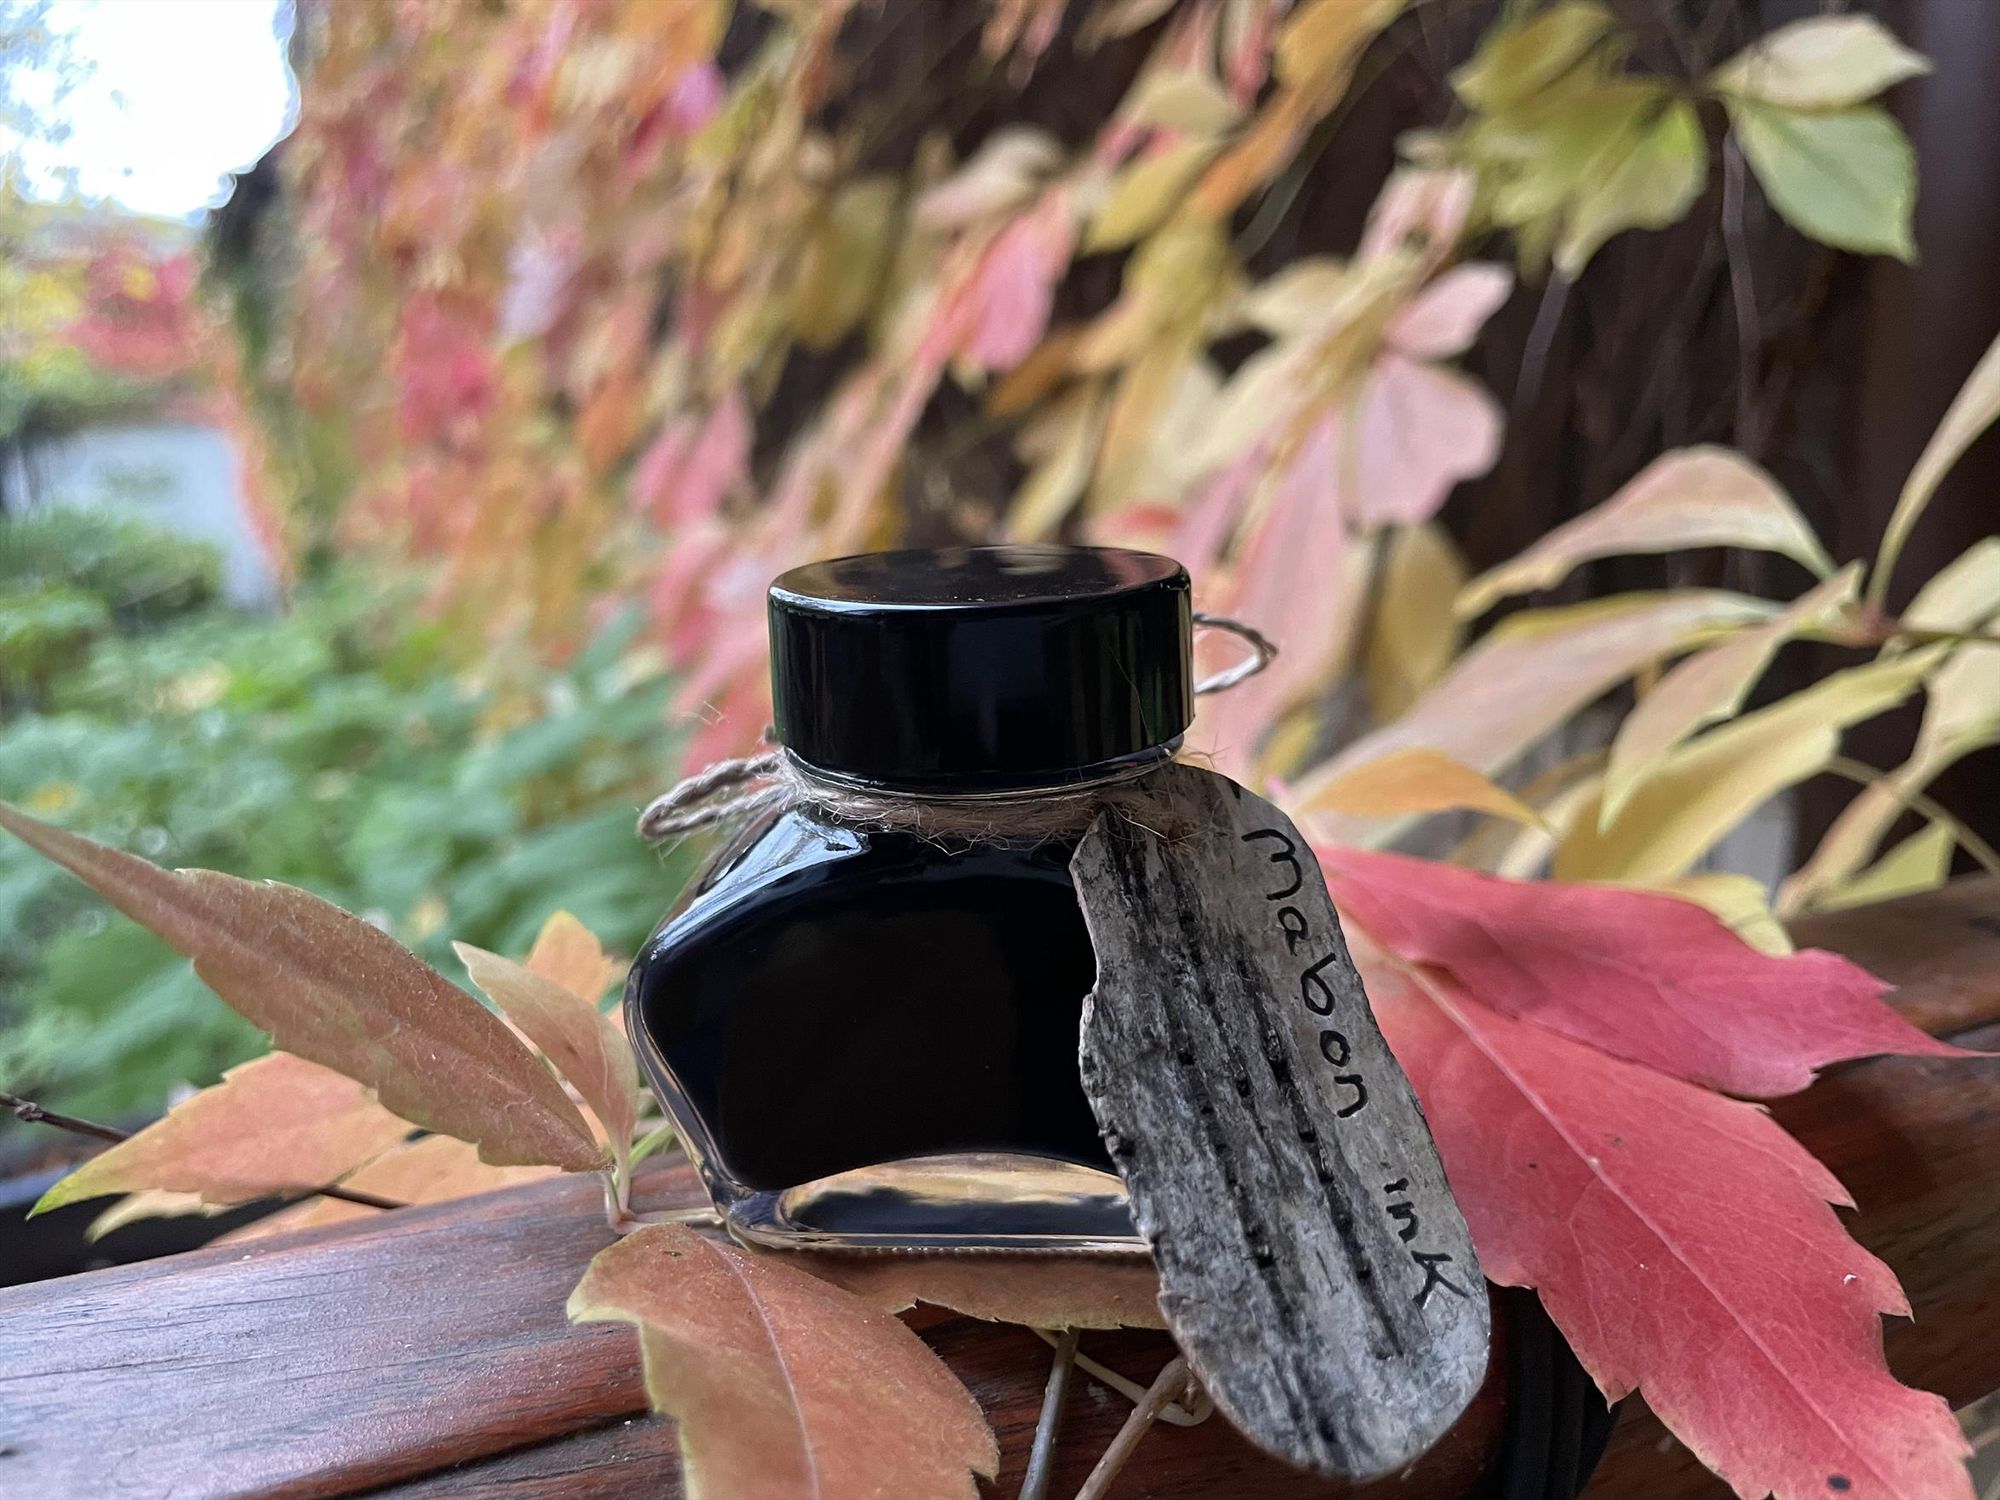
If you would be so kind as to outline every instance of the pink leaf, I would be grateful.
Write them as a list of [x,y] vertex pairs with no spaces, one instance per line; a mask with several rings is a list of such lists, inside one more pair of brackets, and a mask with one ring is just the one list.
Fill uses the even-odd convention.
[[1386,343],[1405,354],[1418,359],[1443,359],[1464,353],[1485,323],[1505,302],[1513,289],[1513,273],[1504,266],[1483,263],[1460,266],[1437,277],[1392,318],[1385,331]]
[[[1349,548],[1339,495],[1335,420],[1328,417],[1307,431],[1274,478],[1275,492],[1240,550],[1229,612],[1280,643],[1280,654],[1268,668],[1227,693],[1205,701],[1197,735],[1224,769],[1239,773],[1249,766],[1260,738],[1289,706],[1321,690],[1346,657],[1357,618],[1358,592],[1342,587]],[[1216,484],[1227,486],[1256,478],[1257,469],[1239,464],[1223,471]]]
[[1397,958],[1438,968],[1484,1005],[1675,1076],[1741,1095],[1776,1096],[1803,1089],[1816,1069],[1835,1061],[1883,1053],[1965,1057],[1965,1052],[1929,1037],[1881,1002],[1885,984],[1838,955],[1812,950],[1777,957],[1750,947],[1707,909],[1674,897],[1620,888],[1556,882],[1518,882],[1402,855],[1320,846],[1318,853],[1337,904]]
[[1484,473],[1498,457],[1503,419],[1491,394],[1467,376],[1384,351],[1357,397],[1347,433],[1352,481],[1344,490],[1350,518],[1359,525],[1416,524],[1434,515],[1458,481]]
[[983,252],[978,269],[945,315],[958,312],[968,320],[960,349],[969,358],[993,370],[1010,369],[1026,357],[1042,336],[1052,310],[1055,286],[1066,267],[1075,243],[1075,214],[1067,193],[1057,190],[1045,194],[1039,203],[1003,228]]
[[1476,174],[1466,170],[1404,169],[1392,175],[1379,194],[1369,214],[1359,252],[1363,257],[1389,254],[1414,239],[1439,255],[1455,244],[1472,209],[1477,186]]
[[1891,1271],[1847,1236],[1830,1204],[1848,1201],[1832,1175],[1755,1106],[1722,1097],[1486,1009],[1447,978],[1392,969],[1358,945],[1378,1019],[1419,1094],[1489,1278],[1538,1288],[1546,1308],[1610,1400],[1638,1389],[1665,1423],[1744,1498],[1775,1491],[1781,1500],[1842,1494],[1857,1500],[1971,1500],[1965,1442],[1944,1400],[1898,1385],[1884,1363],[1878,1314],[1909,1311]]
[[663,527],[680,527],[717,513],[730,492],[748,473],[751,433],[748,409],[739,391],[732,387],[696,429],[686,416],[668,422],[641,457],[633,470],[632,497]]

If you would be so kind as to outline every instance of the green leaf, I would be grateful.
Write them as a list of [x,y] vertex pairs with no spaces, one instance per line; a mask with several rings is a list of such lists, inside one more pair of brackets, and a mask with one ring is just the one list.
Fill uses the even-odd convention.
[[1508,110],[1551,85],[1579,66],[1612,33],[1616,19],[1600,5],[1583,0],[1554,5],[1521,23],[1498,27],[1489,32],[1473,59],[1451,76],[1452,88],[1468,106],[1488,113]]
[[1081,247],[1084,254],[1125,247],[1144,236],[1163,222],[1216,151],[1214,141],[1197,137],[1185,140],[1132,162],[1119,173],[1089,224]]
[[1574,278],[1605,241],[1626,228],[1662,228],[1679,220],[1699,196],[1707,179],[1708,145],[1693,105],[1682,98],[1670,101],[1631,138],[1629,147],[1609,169],[1585,184],[1571,208],[1556,247],[1555,264],[1563,275]]
[[1904,46],[1874,18],[1858,15],[1813,17],[1776,29],[1745,49],[1710,75],[1709,86],[1720,92],[1794,110],[1838,109],[1864,102],[1899,82],[1931,71],[1929,61]]
[[1889,254],[1910,263],[1916,257],[1910,222],[1916,191],[1916,164],[1911,146],[1894,120],[1880,108],[1866,107],[1822,113],[1803,113],[1732,98],[1728,106],[1738,141],[1776,210],[1798,230],[1829,245],[1863,254]]

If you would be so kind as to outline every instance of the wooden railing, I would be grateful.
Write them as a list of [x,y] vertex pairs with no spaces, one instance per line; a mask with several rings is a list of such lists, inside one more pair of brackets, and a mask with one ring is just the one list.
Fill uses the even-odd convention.
[[[595,1180],[557,1179],[494,1195],[0,1291],[0,1494],[31,1496],[335,1496],[379,1489],[396,1496],[583,1497],[679,1494],[671,1426],[647,1415],[629,1330],[567,1325],[562,1304],[590,1257],[607,1242]],[[1852,1228],[1903,1277],[1917,1320],[1889,1325],[1887,1347],[1897,1374],[1963,1405],[2000,1383],[2000,1058],[1961,1062],[1879,1059],[1838,1069],[1775,1113],[1847,1183],[1860,1205]],[[1926,1029],[1976,1047],[2000,1049],[2000,881],[1966,881],[1943,892],[1808,922],[1801,940],[1844,952],[1900,985],[1896,1003]],[[1027,1330],[920,1312],[915,1325],[976,1393],[1001,1438],[1004,1468],[994,1496],[1017,1492],[1049,1364],[1047,1347]],[[1261,1458],[1219,1420],[1149,1433],[1112,1493],[1172,1500],[1250,1495],[1279,1500],[1346,1493]],[[1415,1471],[1364,1493],[1441,1499],[1497,1493],[1509,1413],[1506,1358],[1497,1358],[1486,1388],[1457,1428]],[[1631,1402],[1589,1496],[1595,1500],[1663,1500],[1727,1494]],[[1082,1380],[1072,1394],[1051,1495],[1073,1494],[1129,1409],[1123,1399]],[[1161,1335],[1087,1335],[1086,1352],[1144,1381],[1167,1357]],[[697,1199],[686,1171],[666,1168],[645,1181],[650,1206]]]

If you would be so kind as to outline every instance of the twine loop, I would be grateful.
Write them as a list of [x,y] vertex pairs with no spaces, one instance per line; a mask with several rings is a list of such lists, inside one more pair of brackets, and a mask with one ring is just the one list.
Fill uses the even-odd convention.
[[[848,821],[942,837],[1043,837],[1083,827],[1105,806],[1133,799],[1131,784],[1159,763],[1149,760],[1122,767],[1109,775],[1061,787],[1009,792],[914,796],[905,792],[891,793],[833,778],[805,765],[778,745],[752,756],[718,761],[681,781],[647,805],[637,822],[638,835],[650,841],[671,839],[765,812],[811,804]],[[1223,631],[1251,647],[1248,657],[1198,681],[1193,691],[1201,696],[1227,690],[1265,670],[1277,655],[1277,646],[1255,628],[1231,618],[1195,612],[1195,627]]]

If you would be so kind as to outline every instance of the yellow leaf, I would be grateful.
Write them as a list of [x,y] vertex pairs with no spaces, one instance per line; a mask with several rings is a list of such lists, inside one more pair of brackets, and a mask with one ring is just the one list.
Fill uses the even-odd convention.
[[1365,818],[1403,817],[1455,809],[1483,812],[1524,824],[1541,825],[1541,818],[1532,808],[1473,769],[1437,750],[1412,746],[1352,768],[1316,786],[1310,798],[1298,804],[1305,813],[1330,812]]
[[1946,824],[1935,822],[1907,838],[1858,875],[1826,892],[1814,905],[1819,911],[1834,911],[1934,889],[1948,878],[1956,845],[1953,830]]
[[1715,730],[1683,747],[1626,801],[1622,812],[1601,829],[1595,815],[1580,820],[1562,841],[1553,863],[1556,878],[1656,884],[1684,875],[1715,844],[1773,796],[1821,771],[1838,751],[1841,731],[1905,700],[1937,662],[1935,650],[1877,662],[1835,674],[1787,699]]
[[1874,18],[1862,15],[1825,15],[1794,22],[1767,33],[1713,72],[1708,81],[1712,89],[1795,110],[1835,109],[1864,102],[1898,83],[1931,71],[1929,61],[1904,46]]
[[[1928,683],[1928,699],[1912,753],[1905,763],[1862,791],[1840,812],[1806,863],[1781,885],[1779,910],[1788,916],[1815,906],[1825,893],[1854,877],[1909,806],[1910,797],[1920,794],[1938,774],[1970,752],[2000,740],[2000,647],[1970,646],[1957,649]],[[1937,647],[1895,658],[1935,660]]]
[[1363,47],[1402,10],[1405,0],[1306,0],[1285,24],[1276,47],[1273,72],[1279,82],[1308,96],[1317,109],[1330,108],[1344,92],[1354,63]]
[[1162,69],[1147,72],[1120,106],[1119,115],[1132,125],[1162,128],[1206,138],[1218,137],[1235,127],[1242,113],[1214,78],[1185,68]]
[[1719,872],[1708,872],[1679,877],[1657,888],[1683,897],[1708,909],[1730,926],[1744,941],[1763,952],[1782,955],[1795,950],[1789,936],[1770,908],[1764,884],[1748,875]]
[[2000,415],[2000,337],[1986,351],[1956,397],[1905,482],[1886,530],[1866,597],[1876,604],[1884,600],[1900,554],[1913,528],[1944,477],[1964,453]]
[[806,240],[792,294],[792,324],[802,343],[814,350],[828,350],[862,324],[872,311],[883,288],[895,248],[900,185],[891,178],[870,176],[844,186],[833,198],[825,214]]
[[1008,510],[1004,529],[1009,540],[1036,541],[1053,537],[1082,494],[1089,480],[1103,428],[1106,400],[1097,386],[1084,386],[1065,394],[1024,428],[1016,445],[1023,457],[1035,465]]
[[2000,612],[2000,536],[1983,538],[1930,578],[1919,590],[1901,616],[1906,624],[1923,629],[1945,631],[1972,631]]
[[86,1228],[85,1238],[93,1243],[123,1226],[146,1219],[191,1216],[214,1217],[228,1211],[228,1205],[207,1204],[198,1193],[182,1193],[156,1189],[145,1189],[125,1196],[101,1212]]
[[1243,293],[1238,310],[1248,324],[1278,339],[1317,328],[1337,311],[1351,281],[1345,261],[1321,256],[1294,260]]
[[1385,551],[1376,609],[1367,638],[1364,671],[1370,708],[1377,722],[1387,722],[1403,712],[1445,670],[1458,648],[1463,630],[1450,605],[1466,576],[1463,559],[1444,531],[1433,522],[1392,530]]
[[1146,154],[1125,165],[1113,180],[1109,193],[1092,216],[1083,238],[1082,252],[1093,253],[1127,246],[1152,231],[1168,217],[1215,150],[1212,141],[1192,138]]
[[[1321,784],[1355,766],[1402,748],[1425,745],[1442,751],[1492,777],[1580,709],[1648,663],[1679,652],[1711,632],[1768,616],[1772,608],[1763,602],[1727,592],[1688,590],[1628,595],[1560,609],[1523,613],[1475,644],[1398,720],[1364,736],[1299,781],[1294,794],[1309,799]],[[1321,824],[1333,842],[1366,842],[1384,837],[1381,829],[1362,825],[1343,829],[1330,817]]]
[[1781,646],[1796,635],[1822,625],[1853,603],[1860,584],[1860,564],[1852,564],[1801,597],[1773,618],[1735,633],[1678,663],[1643,697],[1622,725],[1611,749],[1599,819],[1607,825],[1668,753],[1696,730],[1736,713]]
[[1611,555],[1665,552],[1705,546],[1734,546],[1782,553],[1824,578],[1833,571],[1831,561],[1797,508],[1768,474],[1733,451],[1707,445],[1671,451],[1652,463],[1603,504],[1552,531],[1514,559],[1476,578],[1460,595],[1456,607],[1463,616],[1476,616],[1501,598],[1557,584],[1582,562]]

